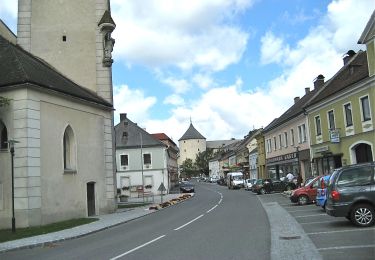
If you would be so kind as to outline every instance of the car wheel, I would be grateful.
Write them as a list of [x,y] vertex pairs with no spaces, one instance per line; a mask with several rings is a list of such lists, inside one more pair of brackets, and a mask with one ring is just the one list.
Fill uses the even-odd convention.
[[367,227],[373,225],[375,220],[374,217],[374,208],[368,204],[360,204],[355,206],[351,212],[351,220],[355,225],[363,227]]
[[264,195],[265,193],[266,195],[266,190],[263,188],[260,189],[260,194]]
[[304,195],[300,195],[298,198],[298,204],[301,205],[306,205],[308,202],[308,197]]

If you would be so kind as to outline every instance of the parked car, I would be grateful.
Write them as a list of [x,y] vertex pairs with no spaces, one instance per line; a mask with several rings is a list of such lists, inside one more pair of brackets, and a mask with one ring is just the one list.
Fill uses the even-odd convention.
[[182,181],[180,185],[180,192],[185,193],[193,193],[195,191],[194,186],[193,184],[187,181]]
[[324,210],[325,209],[326,201],[326,195],[327,187],[329,183],[329,180],[331,175],[327,175],[319,178],[318,183],[316,199],[316,204],[317,206],[321,206]]
[[375,162],[367,163],[347,166],[337,169],[332,174],[327,191],[326,214],[336,217],[345,217],[357,226],[364,227],[373,225],[375,221],[375,216],[374,212],[375,206],[375,184],[374,180]]
[[217,184],[221,185],[222,186],[226,186],[227,184],[226,183],[226,179],[222,177],[221,176],[217,182]]
[[251,190],[251,188],[255,183],[257,180],[255,179],[246,179],[244,184],[245,190]]
[[296,203],[300,205],[306,205],[306,204],[314,202],[316,198],[317,192],[318,183],[321,176],[319,176],[312,179],[308,182],[302,187],[292,191],[290,198],[291,202]]
[[252,191],[255,193],[262,194],[274,192],[281,192],[289,190],[292,190],[296,188],[296,184],[292,182],[278,180],[264,179],[260,179],[256,181],[256,182],[252,187]]

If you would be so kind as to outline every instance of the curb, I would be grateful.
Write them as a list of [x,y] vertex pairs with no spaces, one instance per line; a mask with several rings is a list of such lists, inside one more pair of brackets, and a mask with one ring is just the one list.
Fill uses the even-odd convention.
[[[137,209],[143,209],[142,213],[138,216],[122,221],[115,223],[89,231],[79,234],[63,238],[51,239],[41,242],[30,243],[26,245],[12,246],[10,244],[8,248],[6,245],[7,243],[11,244],[12,243],[18,243],[15,241],[19,241],[23,239],[29,239],[33,237],[30,237],[14,240],[9,241],[0,243],[0,255],[2,253],[19,250],[25,249],[29,249],[37,247],[46,247],[55,243],[70,240],[92,234],[129,222],[157,212],[160,210],[167,208],[167,207],[161,208],[158,210],[151,210],[147,207],[140,207]],[[195,196],[191,193],[189,198],[183,200],[178,203],[169,205],[168,207],[175,205],[185,201]],[[60,231],[54,232],[52,233],[39,235],[34,237],[34,238],[41,236],[47,236],[54,233],[65,231],[64,229]],[[122,212],[115,212],[109,215],[115,214],[124,213]],[[77,226],[70,229],[80,229],[78,228],[82,226]],[[2,244],[5,248],[1,248]],[[98,222],[92,222],[94,224]],[[90,224],[85,224],[88,225]]]

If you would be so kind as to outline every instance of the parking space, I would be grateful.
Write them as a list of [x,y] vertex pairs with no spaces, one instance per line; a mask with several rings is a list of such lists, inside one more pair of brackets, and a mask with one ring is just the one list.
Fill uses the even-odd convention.
[[364,228],[360,228],[355,226],[345,218],[337,218],[327,215],[322,208],[312,204],[301,206],[291,203],[289,198],[285,195],[278,193],[272,193],[274,194],[256,195],[253,196],[261,196],[261,200],[264,202],[276,202],[286,210],[301,226],[313,242],[324,259],[375,259],[375,226]]

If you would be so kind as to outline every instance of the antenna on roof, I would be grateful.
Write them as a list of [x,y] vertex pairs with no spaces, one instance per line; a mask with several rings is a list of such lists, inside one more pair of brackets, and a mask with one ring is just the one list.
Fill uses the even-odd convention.
[[192,125],[192,120],[190,115],[190,122]]

